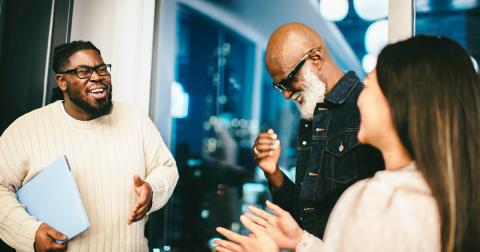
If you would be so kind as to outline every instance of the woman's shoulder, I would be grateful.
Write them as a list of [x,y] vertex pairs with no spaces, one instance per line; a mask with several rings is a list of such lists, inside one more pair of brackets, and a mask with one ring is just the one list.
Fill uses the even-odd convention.
[[419,204],[426,207],[432,208],[436,210],[436,205],[435,200],[427,183],[422,174],[417,170],[403,170],[399,171],[380,171],[376,173],[374,177],[360,181],[355,184],[345,191],[337,204],[343,208],[348,207],[353,207],[353,210],[358,211],[378,212],[377,214],[389,212],[396,212],[400,208],[404,209],[398,213],[408,213],[404,210],[411,208],[413,210],[418,208]]
[[[409,247],[415,251],[424,248],[430,251],[436,246],[439,233],[439,220],[436,202],[422,174],[418,170],[387,171],[378,171],[373,178],[358,182],[349,188],[340,198],[331,214],[326,232],[326,237],[338,244],[339,240],[343,241],[350,239],[367,238],[362,236],[376,237],[377,242],[371,243],[381,247],[387,244],[389,248],[395,244]],[[361,246],[364,251],[369,251],[368,244],[361,245],[353,243],[354,247]],[[424,237],[424,241],[419,241],[418,237]]]
[[376,173],[374,177],[360,181],[355,184],[346,191],[345,194],[356,194],[360,193],[367,198],[380,198],[385,197],[390,198],[393,196],[405,197],[403,196],[415,196],[431,198],[432,196],[431,191],[421,172],[413,168],[409,169],[405,169],[394,171],[383,170]]

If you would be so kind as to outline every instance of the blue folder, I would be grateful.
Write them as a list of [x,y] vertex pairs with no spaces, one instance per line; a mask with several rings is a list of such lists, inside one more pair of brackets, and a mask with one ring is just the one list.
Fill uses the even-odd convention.
[[69,240],[89,228],[89,221],[84,207],[73,175],[69,167],[66,157],[62,155],[49,165],[42,170],[28,182],[17,191],[17,197],[19,202],[26,206],[26,211],[40,221],[47,224],[58,231],[66,235]]

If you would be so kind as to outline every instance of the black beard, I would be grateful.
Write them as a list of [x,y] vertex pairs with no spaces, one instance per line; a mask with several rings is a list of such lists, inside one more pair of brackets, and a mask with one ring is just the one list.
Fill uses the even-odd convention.
[[92,119],[100,117],[111,113],[113,107],[112,96],[112,90],[110,85],[110,87],[109,91],[105,99],[101,100],[96,100],[96,102],[95,106],[90,105],[87,101],[83,100],[80,96],[79,93],[72,90],[67,86],[67,94],[72,102],[74,104],[93,117],[92,118]]

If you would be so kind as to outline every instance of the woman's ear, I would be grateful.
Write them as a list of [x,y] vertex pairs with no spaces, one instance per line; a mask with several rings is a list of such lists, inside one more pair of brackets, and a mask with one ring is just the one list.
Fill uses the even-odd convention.
[[63,75],[61,74],[56,74],[55,79],[58,86],[62,91],[66,91],[67,87],[67,84],[65,79]]

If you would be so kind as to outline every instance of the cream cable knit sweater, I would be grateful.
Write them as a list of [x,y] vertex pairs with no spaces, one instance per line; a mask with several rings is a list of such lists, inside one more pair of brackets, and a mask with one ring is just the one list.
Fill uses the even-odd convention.
[[112,114],[89,121],[77,121],[64,112],[62,101],[58,101],[42,108],[33,111],[17,119],[3,134],[0,139],[0,238],[18,250],[32,252],[35,233],[41,223],[26,213],[23,206],[18,203],[15,192],[42,169],[60,155],[66,155],[78,186],[91,226],[88,230],[68,242],[68,251],[147,251],[147,243],[144,237],[144,226],[147,218],[127,226],[127,218],[137,198],[133,188],[133,175],[138,174],[149,182],[153,190],[153,204],[151,212],[163,207],[171,195],[178,179],[178,173],[176,164],[155,126],[150,119],[128,105],[115,102]]

